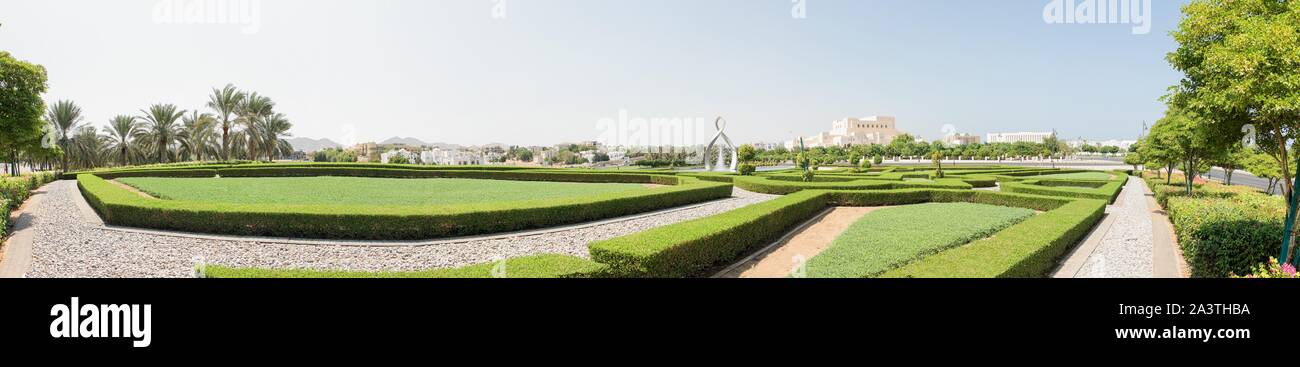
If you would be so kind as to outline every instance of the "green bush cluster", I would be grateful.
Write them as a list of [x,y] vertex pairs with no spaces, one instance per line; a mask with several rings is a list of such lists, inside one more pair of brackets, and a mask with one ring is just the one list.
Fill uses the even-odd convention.
[[5,236],[8,232],[8,220],[11,212],[19,206],[30,197],[32,191],[46,184],[54,181],[57,176],[52,173],[45,172],[13,177],[0,177],[0,237]]
[[614,275],[633,277],[683,277],[704,275],[711,269],[728,264],[744,253],[775,238],[824,209],[826,205],[826,196],[824,191],[805,191],[709,217],[657,228],[627,236],[591,243],[589,247],[592,260],[609,265]]
[[[593,195],[575,198],[561,198],[510,204],[471,204],[439,207],[316,205],[276,205],[190,202],[155,199],[139,195],[109,182],[97,175],[83,174],[78,177],[78,186],[90,205],[111,225],[222,234],[308,238],[387,240],[417,240],[505,232],[577,223],[645,212],[729,197],[732,185],[698,180],[694,178],[658,175],[491,171],[440,171],[363,168],[229,168],[215,170],[226,177],[274,177],[312,175],[353,175],[365,177],[399,177],[416,178],[439,177],[660,184],[672,186],[653,190]],[[122,177],[122,172],[101,174],[110,177]],[[191,170],[170,177],[189,177]],[[164,171],[150,171],[153,176]]]
[[1092,199],[1105,200],[1109,203],[1113,203],[1118,197],[1129,176],[1116,172],[1116,178],[1108,181],[1073,180],[1049,179],[1033,179],[1018,181],[1003,181],[1000,189],[1004,192]]
[[586,259],[565,255],[543,254],[508,259],[504,261],[504,266],[496,262],[472,265],[463,267],[417,271],[386,271],[376,272],[297,269],[280,269],[234,268],[216,265],[208,265],[203,268],[206,278],[492,278],[496,277],[511,278],[590,278],[603,276],[607,270],[607,266]]
[[1225,277],[1250,273],[1253,267],[1279,255],[1284,229],[1286,203],[1282,198],[1263,194],[1244,187],[1228,187],[1213,182],[1197,186],[1192,196],[1187,195],[1180,179],[1176,179],[1172,185],[1167,185],[1165,180],[1148,178],[1147,181],[1166,210],[1174,228],[1178,241],[1193,277]]
[[[790,181],[785,178],[758,176],[751,177],[746,176],[733,178],[733,183],[736,187],[750,191],[767,194],[784,195],[805,190],[887,190],[928,188],[933,189],[972,189],[971,185],[956,179],[947,179],[934,182],[910,182],[887,180],[857,179],[857,180],[823,176],[816,178],[811,182],[800,182]],[[927,178],[928,174],[923,176],[918,178]]]
[[928,203],[883,209],[871,213],[854,223],[835,239],[826,250],[808,260],[806,266],[808,278],[861,278],[872,277],[932,254],[986,237],[1034,215],[1031,209],[968,203]]

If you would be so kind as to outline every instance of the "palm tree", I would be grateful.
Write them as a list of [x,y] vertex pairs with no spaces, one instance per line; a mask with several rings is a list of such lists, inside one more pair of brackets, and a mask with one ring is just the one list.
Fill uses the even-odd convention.
[[108,140],[106,137],[99,135],[97,129],[93,126],[82,126],[75,131],[70,140],[71,152],[77,167],[85,169],[94,168],[104,164],[109,151]]
[[166,158],[169,148],[179,133],[176,123],[184,114],[186,110],[178,110],[176,106],[172,104],[154,104],[147,110],[140,110],[144,115],[140,117],[146,122],[144,135],[149,137],[150,142],[154,144],[153,148],[157,150],[158,159],[159,163],[166,163]]
[[129,154],[131,149],[132,142],[132,138],[140,134],[141,130],[140,124],[135,117],[124,115],[119,115],[110,120],[109,125],[102,130],[106,133],[113,149],[119,153],[119,165],[126,166],[130,164]]
[[222,160],[230,160],[230,154],[229,147],[231,130],[235,121],[231,118],[236,115],[246,96],[244,92],[240,91],[232,84],[228,84],[219,90],[214,87],[207,106],[215,112],[221,123],[221,140],[220,151]]
[[212,132],[216,121],[211,114],[204,113],[200,114],[196,109],[182,119],[182,124],[180,133],[178,137],[183,151],[182,155],[186,160],[193,158],[202,161],[209,147],[209,143],[213,137]]
[[61,100],[50,106],[48,110],[46,119],[56,127],[58,132],[58,142],[63,151],[62,166],[64,172],[67,172],[70,137],[72,129],[82,120],[81,108],[71,101]]
[[257,159],[261,150],[265,150],[268,147],[263,147],[259,140],[261,135],[258,131],[263,123],[272,116],[275,104],[271,99],[254,92],[247,95],[238,108],[238,122],[245,127],[245,136],[248,140],[247,151],[249,159]]
[[286,156],[292,154],[293,147],[282,137],[293,137],[288,131],[292,128],[292,124],[283,114],[275,113],[264,120],[257,131],[260,135],[261,145],[265,147],[268,159],[273,161],[278,156]]

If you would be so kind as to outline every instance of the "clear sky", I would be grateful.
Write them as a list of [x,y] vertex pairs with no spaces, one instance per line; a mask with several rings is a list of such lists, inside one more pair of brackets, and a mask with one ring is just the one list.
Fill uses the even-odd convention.
[[[937,140],[945,123],[969,133],[1058,130],[1063,138],[1136,138],[1144,121],[1156,121],[1165,110],[1159,99],[1180,77],[1163,59],[1176,46],[1167,33],[1176,26],[1182,1],[1155,0],[1150,34],[1134,35],[1130,24],[1047,24],[1042,13],[1050,0],[805,0],[806,18],[794,18],[792,0],[457,0],[435,1],[142,0],[3,0],[0,5],[0,49],[47,67],[51,83],[47,100],[70,99],[82,104],[87,121],[102,126],[115,114],[132,114],[154,102],[174,103],[185,109],[202,108],[211,88],[231,83],[272,97],[295,125],[294,136],[368,141],[408,135],[428,142],[541,144],[596,139],[598,120],[618,117],[621,110],[634,117],[728,118],[728,134],[738,142],[780,141],[829,129],[830,121],[849,116],[896,115],[900,129]],[[258,11],[238,24],[225,24],[203,17],[175,17],[165,9],[216,4],[248,4]]]

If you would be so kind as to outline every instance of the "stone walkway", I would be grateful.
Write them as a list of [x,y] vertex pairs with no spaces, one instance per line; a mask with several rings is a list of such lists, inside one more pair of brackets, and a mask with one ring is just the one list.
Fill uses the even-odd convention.
[[45,187],[42,200],[31,208],[33,237],[30,244],[31,268],[23,274],[28,277],[190,277],[196,258],[211,264],[241,267],[294,268],[371,271],[384,270],[417,270],[452,267],[493,261],[497,259],[544,253],[555,253],[586,257],[589,242],[622,236],[652,228],[704,217],[769,200],[777,197],[736,189],[733,198],[715,201],[697,207],[597,225],[545,233],[425,246],[387,247],[366,247],[335,245],[301,245],[218,239],[190,238],[107,229],[84,217],[79,207],[84,201],[77,189],[75,181],[58,181]]
[[1168,227],[1162,214],[1151,198],[1143,180],[1130,177],[1116,203],[1105,208],[1107,215],[1090,236],[1083,241],[1076,250],[1063,261],[1064,265],[1053,276],[1060,278],[1132,278],[1177,277],[1178,273],[1172,242],[1172,233],[1166,233]]

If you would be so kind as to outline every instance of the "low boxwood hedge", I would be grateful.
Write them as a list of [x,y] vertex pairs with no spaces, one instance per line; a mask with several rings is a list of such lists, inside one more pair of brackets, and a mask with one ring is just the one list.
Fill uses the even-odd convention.
[[434,269],[419,271],[384,271],[378,272],[293,269],[234,268],[216,265],[209,265],[204,268],[205,277],[210,278],[493,278],[497,277],[510,278],[590,278],[603,276],[607,270],[607,266],[586,259],[565,255],[543,254],[507,259],[502,267],[497,262],[479,264],[456,268]]
[[1120,173],[1116,173],[1117,177],[1111,180],[1105,181],[1073,180],[1043,179],[1039,180],[1035,179],[1018,181],[1003,181],[1000,188],[1004,192],[1092,199],[1105,200],[1109,203],[1113,203],[1118,197],[1129,177]]
[[[304,168],[230,168],[214,170],[218,175],[248,177],[319,175],[340,175],[374,177],[405,177],[410,178],[445,177],[593,182],[652,183],[672,186],[652,190],[505,204],[473,204],[437,207],[393,206],[358,207],[343,205],[265,205],[193,202],[156,199],[139,195],[106,180],[98,175],[83,174],[78,177],[78,186],[90,204],[109,225],[222,234],[306,238],[385,240],[417,240],[504,232],[577,223],[645,212],[730,197],[731,185],[683,177],[656,175],[489,171],[424,171],[370,168]],[[173,177],[186,177],[196,170],[184,170]],[[101,174],[110,177],[126,177],[117,172]],[[151,171],[147,174],[158,175],[160,171]],[[126,173],[131,177],[142,173]]]
[[1216,183],[1207,183],[1196,187],[1192,196],[1186,195],[1181,177],[1175,179],[1172,185],[1167,185],[1164,179],[1146,179],[1166,210],[1174,228],[1180,246],[1192,277],[1224,277],[1249,274],[1253,267],[1279,255],[1284,227],[1286,204],[1282,197],[1266,195],[1244,186],[1229,187]]
[[[1104,213],[1106,202],[1099,200],[1075,199],[1002,230],[994,236],[923,258],[917,261],[881,275],[888,278],[904,277],[917,278],[1011,278],[1042,277],[1055,267],[1061,257],[1084,237],[1101,218]],[[1024,198],[1024,203],[1049,204],[1045,201]]]
[[[707,275],[713,270],[736,261],[742,255],[768,243],[830,206],[879,206],[916,204],[930,202],[966,202],[1027,208],[1046,212],[998,233],[994,238],[1001,238],[1009,230],[1023,226],[1029,229],[1019,229],[1006,239],[982,245],[973,251],[975,256],[998,259],[981,269],[954,272],[950,274],[980,274],[975,277],[1025,277],[1040,276],[1048,271],[1068,248],[1076,243],[1100,218],[1106,205],[1104,201],[964,190],[911,189],[880,191],[839,191],[805,190],[777,199],[706,218],[657,228],[631,235],[589,244],[592,259],[610,266],[611,275],[637,277],[683,277]],[[946,272],[916,271],[894,274],[900,276],[934,277],[949,276]]]
[[908,182],[904,181],[863,179],[843,182],[807,182],[791,181],[761,176],[757,177],[744,176],[734,178],[733,183],[736,187],[750,191],[767,194],[784,195],[805,190],[887,190],[910,189],[972,189],[971,185],[956,179],[943,179],[933,182]]

